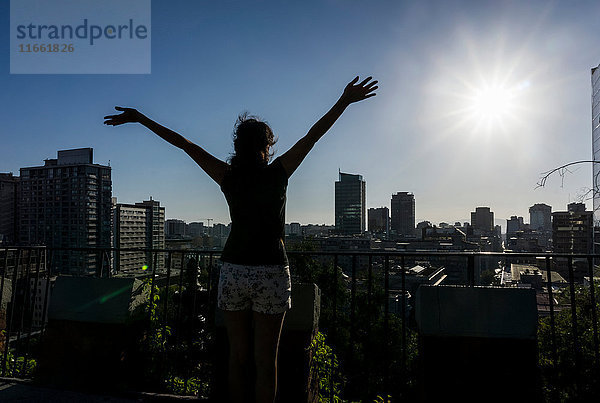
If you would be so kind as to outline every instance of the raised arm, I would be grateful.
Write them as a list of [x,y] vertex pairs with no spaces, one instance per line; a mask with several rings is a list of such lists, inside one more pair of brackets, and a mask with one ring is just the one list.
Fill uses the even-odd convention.
[[378,88],[377,81],[371,81],[373,77],[369,77],[357,84],[359,78],[357,75],[345,88],[340,98],[325,115],[314,124],[305,136],[279,158],[288,176],[291,176],[307,155],[319,139],[325,134],[351,103],[360,101],[376,95],[374,91]]
[[179,134],[165,127],[150,119],[135,109],[131,108],[115,107],[116,110],[124,112],[118,115],[113,115],[105,116],[105,124],[113,126],[134,122],[142,124],[163,139],[186,152],[215,182],[220,185],[228,166],[227,164],[212,155],[199,146],[188,140]]

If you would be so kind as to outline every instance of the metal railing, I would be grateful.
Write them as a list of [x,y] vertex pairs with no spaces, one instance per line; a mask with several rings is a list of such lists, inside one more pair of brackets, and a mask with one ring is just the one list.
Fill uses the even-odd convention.
[[[547,276],[544,286],[550,314],[543,321],[549,325],[549,340],[540,346],[540,355],[548,353],[544,376],[551,399],[560,400],[560,388],[566,388],[576,392],[597,388],[597,384],[583,384],[587,378],[598,379],[600,364],[597,287],[594,283],[595,261],[600,255],[578,255],[543,253],[447,252],[362,251],[288,251],[294,281],[315,281],[322,291],[322,312],[320,326],[334,352],[338,365],[334,365],[334,355],[330,356],[328,397],[341,396],[353,399],[371,399],[375,396],[411,397],[416,380],[415,367],[419,352],[415,342],[417,335],[411,317],[413,305],[410,299],[409,270],[414,264],[427,260],[454,273],[452,282],[471,287],[479,285],[481,265],[505,270],[513,262],[534,262]],[[35,364],[32,348],[44,334],[53,277],[61,275],[59,267],[53,266],[52,257],[61,252],[95,254],[96,265],[88,275],[104,277],[134,276],[145,280],[154,317],[163,363],[181,361],[187,353],[177,348],[186,337],[202,337],[206,339],[196,357],[210,370],[212,340],[220,250],[202,250],[85,248],[53,249],[41,247],[0,247],[0,319],[2,358],[1,376],[32,377]],[[130,251],[148,253],[147,266],[124,274],[115,269],[111,255]],[[173,369],[167,382],[177,393],[201,393],[187,386],[199,380],[188,368],[186,373],[175,376]],[[564,267],[568,279],[564,288],[557,288],[551,273],[558,267]],[[564,340],[568,340],[571,362],[567,362]],[[584,274],[588,279],[588,288],[580,282]],[[586,290],[584,306],[580,300],[582,290]],[[569,326],[565,334],[562,324],[566,319]],[[564,381],[564,371],[569,372],[568,381]]]

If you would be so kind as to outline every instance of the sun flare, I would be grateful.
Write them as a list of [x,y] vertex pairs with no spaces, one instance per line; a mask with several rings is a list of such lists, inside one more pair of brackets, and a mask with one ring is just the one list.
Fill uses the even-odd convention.
[[471,108],[472,112],[476,117],[486,119],[496,119],[501,118],[510,112],[513,107],[513,96],[510,90],[497,86],[479,89],[473,94]]

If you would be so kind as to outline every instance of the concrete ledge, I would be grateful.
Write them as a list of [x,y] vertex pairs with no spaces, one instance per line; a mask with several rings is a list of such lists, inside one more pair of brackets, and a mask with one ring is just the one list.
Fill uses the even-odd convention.
[[130,314],[139,302],[132,297],[135,280],[131,278],[93,278],[58,276],[51,296],[48,316],[50,320],[103,323],[126,323],[130,318]]
[[421,336],[456,337],[511,338],[518,339],[535,339],[537,328],[537,308],[534,289],[527,289],[492,287],[429,286],[422,286],[417,290],[415,309],[416,319]]

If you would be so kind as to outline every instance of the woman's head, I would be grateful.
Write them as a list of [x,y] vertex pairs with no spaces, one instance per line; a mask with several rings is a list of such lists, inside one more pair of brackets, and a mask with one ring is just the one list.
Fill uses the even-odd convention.
[[245,113],[237,117],[233,137],[234,153],[230,160],[232,166],[258,166],[267,165],[273,154],[272,147],[277,141],[274,137],[272,130],[267,124],[256,117]]

